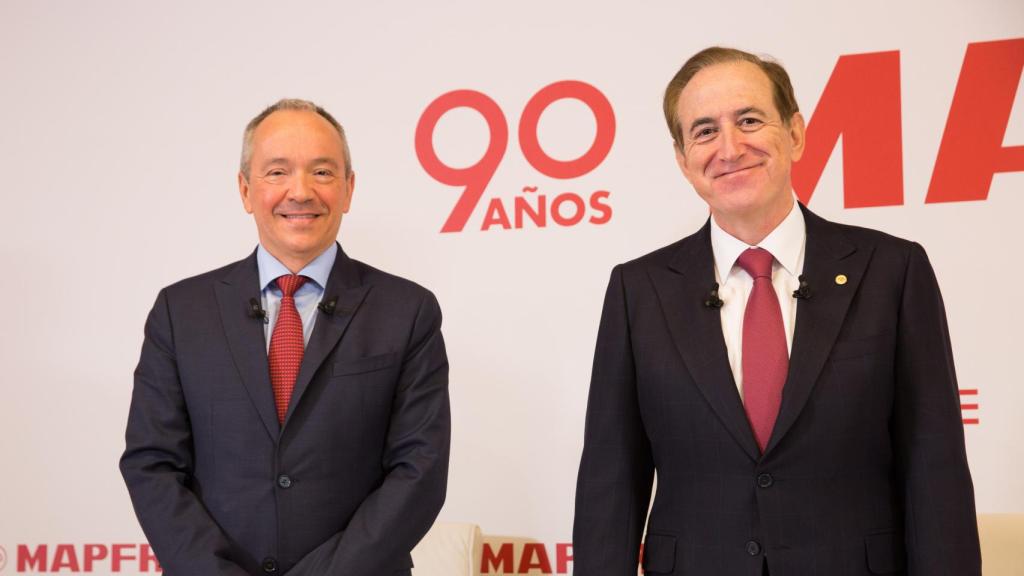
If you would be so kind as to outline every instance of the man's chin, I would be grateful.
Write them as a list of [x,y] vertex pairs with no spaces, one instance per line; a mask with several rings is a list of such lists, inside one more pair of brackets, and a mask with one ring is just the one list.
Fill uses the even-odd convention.
[[319,239],[307,238],[295,238],[294,237],[271,243],[263,242],[264,247],[274,256],[280,260],[310,260],[323,252],[330,243]]
[[763,197],[762,192],[755,187],[738,183],[722,183],[713,187],[713,197],[716,204],[733,209],[742,209],[747,206],[752,206],[758,203],[758,199]]

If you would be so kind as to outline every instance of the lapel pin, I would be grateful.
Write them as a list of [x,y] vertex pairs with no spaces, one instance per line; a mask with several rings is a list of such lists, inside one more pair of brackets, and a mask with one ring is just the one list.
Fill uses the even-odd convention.
[[846,284],[848,280],[847,276],[843,274],[840,274],[835,277],[835,283],[838,285],[844,285]]

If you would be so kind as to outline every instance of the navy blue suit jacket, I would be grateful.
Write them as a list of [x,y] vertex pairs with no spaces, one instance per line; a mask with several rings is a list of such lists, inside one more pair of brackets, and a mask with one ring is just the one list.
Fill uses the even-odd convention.
[[[605,300],[593,366],[583,453],[577,486],[574,548],[575,576],[635,576],[646,521],[643,565],[647,574],[701,576],[760,576],[766,561],[773,576],[892,574],[918,576],[981,576],[972,482],[966,458],[956,379],[942,299],[927,257],[921,246],[875,231],[827,222],[803,208],[806,224],[805,276],[811,298],[799,300],[788,374],[778,418],[763,456],[758,449],[731,373],[718,310],[704,305],[715,279],[708,224],[692,236],[614,269]],[[654,473],[658,486],[653,505],[650,501]]]
[[165,571],[170,576],[282,574],[366,576],[409,574],[411,550],[432,524],[445,498],[450,436],[447,359],[440,329],[441,314],[434,296],[424,288],[351,259],[339,249],[322,301],[338,298],[332,315],[319,311],[283,426],[278,423],[270,382],[263,323],[248,314],[249,300],[260,296],[255,254],[239,262],[169,286],[160,292],[146,323],[144,344],[136,373],[121,468],[139,520]]

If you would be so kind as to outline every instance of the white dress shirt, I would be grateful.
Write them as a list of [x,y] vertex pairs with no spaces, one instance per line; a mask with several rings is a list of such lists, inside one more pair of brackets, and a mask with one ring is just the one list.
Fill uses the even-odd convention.
[[[742,356],[742,340],[744,315],[747,301],[753,286],[753,278],[735,263],[740,254],[751,246],[723,231],[711,217],[711,241],[715,262],[715,274],[719,287],[719,297],[724,303],[720,310],[722,327],[731,369],[741,397],[743,397]],[[785,219],[756,246],[769,251],[774,257],[772,268],[772,283],[779,301],[787,342],[787,350],[791,352],[797,308],[797,301],[792,294],[799,286],[799,277],[802,273],[806,240],[806,227],[802,212],[794,200],[793,207]]]
[[[336,258],[338,250],[338,243],[334,243],[297,273],[310,279],[294,293],[294,301],[302,323],[304,345],[308,345],[317,316],[318,307],[323,297],[325,288]],[[272,255],[260,244],[257,250],[257,261],[261,291],[261,304],[267,315],[264,325],[266,348],[269,354],[270,342],[279,313],[282,294],[275,281],[277,277],[291,273],[289,269]]]

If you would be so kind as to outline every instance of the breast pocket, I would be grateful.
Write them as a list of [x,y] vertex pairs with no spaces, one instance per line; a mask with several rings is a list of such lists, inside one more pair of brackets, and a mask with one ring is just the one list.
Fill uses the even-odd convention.
[[371,356],[353,360],[347,360],[334,363],[332,367],[332,377],[351,376],[399,368],[400,363],[400,354],[396,352]]
[[890,412],[893,394],[895,339],[892,332],[861,337],[837,340],[829,355],[827,364],[815,389],[815,403],[828,408],[822,412],[824,428],[844,437],[863,431],[864,427],[887,420]]
[[856,358],[876,353],[882,351],[891,352],[894,345],[894,340],[891,333],[883,333],[862,337],[842,339],[836,341],[828,358],[833,361],[839,360]]
[[642,564],[645,574],[669,574],[673,572],[676,564],[676,538],[672,535],[652,533],[648,532],[642,554]]
[[387,353],[354,359],[348,359],[332,363],[330,377],[324,386],[318,390],[320,394],[311,410],[318,414],[324,414],[325,418],[347,427],[340,435],[348,440],[361,438],[366,442],[376,442],[379,435],[386,430],[402,365],[401,353]]

